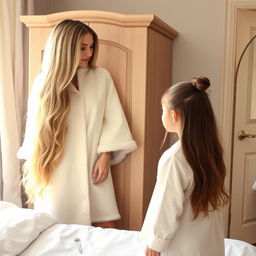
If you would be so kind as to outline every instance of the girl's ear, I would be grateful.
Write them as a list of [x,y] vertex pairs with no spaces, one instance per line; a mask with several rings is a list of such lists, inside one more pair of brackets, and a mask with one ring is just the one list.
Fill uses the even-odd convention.
[[171,110],[171,116],[173,121],[176,122],[177,121],[179,117],[179,113],[175,110]]

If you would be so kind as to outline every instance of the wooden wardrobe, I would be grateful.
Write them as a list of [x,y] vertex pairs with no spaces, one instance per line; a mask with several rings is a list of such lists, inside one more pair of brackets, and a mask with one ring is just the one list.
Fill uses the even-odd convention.
[[112,172],[118,206],[122,217],[119,223],[119,228],[134,230],[139,230],[142,225],[156,179],[156,169],[159,158],[163,150],[159,150],[165,134],[161,121],[161,109],[160,100],[163,93],[171,84],[172,56],[173,39],[179,34],[171,27],[154,15],[126,15],[108,12],[82,10],[84,11],[72,11],[45,15],[21,16],[21,20],[29,29],[29,82],[31,86],[33,80],[40,70],[42,52],[49,33],[56,24],[65,19],[80,20],[94,29],[99,37],[99,52],[97,65],[109,70],[113,78],[127,118],[132,134],[138,145],[138,149],[132,153],[120,164],[112,168]]

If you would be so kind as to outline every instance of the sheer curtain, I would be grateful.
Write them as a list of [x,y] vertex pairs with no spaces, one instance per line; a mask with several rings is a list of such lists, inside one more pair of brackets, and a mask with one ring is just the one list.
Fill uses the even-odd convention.
[[26,66],[26,60],[24,52],[26,49],[26,35],[24,26],[20,21],[20,15],[31,14],[33,9],[33,0],[0,0],[0,87],[0,172],[0,199],[6,201],[13,202],[21,207],[21,197],[20,176],[21,162],[16,158],[16,153],[21,143],[22,136],[25,119],[24,115],[26,111],[27,89],[26,76],[23,75],[27,73]]

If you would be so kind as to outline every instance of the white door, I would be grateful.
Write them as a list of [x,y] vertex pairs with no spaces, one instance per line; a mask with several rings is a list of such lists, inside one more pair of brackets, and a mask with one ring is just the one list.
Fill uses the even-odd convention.
[[[234,121],[233,148],[232,190],[231,191],[231,208],[230,237],[236,239],[244,240],[250,243],[256,243],[256,36],[254,39],[256,32],[255,26],[248,26],[243,23],[240,39],[238,34],[238,40],[241,43],[236,45],[244,45],[245,40],[250,41],[250,38],[254,38],[246,47],[238,64],[235,86],[236,86],[235,114]],[[253,18],[256,26],[256,12],[253,12]],[[246,19],[250,16],[247,12]],[[243,50],[241,47],[237,52]],[[239,15],[245,15],[244,13]],[[250,23],[252,22],[250,18]]]

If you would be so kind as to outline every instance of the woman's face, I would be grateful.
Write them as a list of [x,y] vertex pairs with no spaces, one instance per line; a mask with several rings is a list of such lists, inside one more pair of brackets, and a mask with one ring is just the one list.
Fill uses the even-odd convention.
[[80,58],[79,67],[87,67],[90,59],[92,57],[93,53],[93,47],[94,43],[93,36],[89,33],[88,33],[84,35],[81,42],[81,53]]

